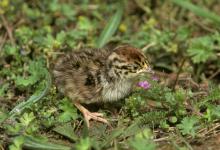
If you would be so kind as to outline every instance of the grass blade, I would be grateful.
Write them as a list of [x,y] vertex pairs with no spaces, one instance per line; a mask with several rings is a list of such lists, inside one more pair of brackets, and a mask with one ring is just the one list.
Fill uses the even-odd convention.
[[104,46],[109,40],[116,31],[121,21],[121,19],[123,15],[124,8],[124,4],[122,0],[118,5],[117,10],[113,17],[112,17],[107,25],[104,29],[99,38],[97,42],[97,47],[100,48]]
[[119,135],[123,134],[124,130],[124,128],[118,128],[114,130],[113,130],[109,136],[108,134],[105,138],[105,142],[104,140],[101,146],[101,148],[103,148],[107,145],[111,143],[115,138],[121,136]]
[[53,130],[54,131],[63,136],[64,136],[73,141],[76,141],[78,138],[76,134],[74,132],[74,128],[70,125],[72,124],[67,123],[69,124],[65,124],[60,126],[55,127]]
[[197,15],[201,17],[206,18],[220,25],[220,16],[216,14],[215,13],[208,10],[195,5],[188,1],[180,0],[173,0],[171,1],[178,5],[182,7],[191,11]]
[[29,136],[25,137],[25,141],[23,146],[28,149],[46,150],[71,150],[71,147],[70,147],[63,145],[52,143],[39,141],[39,140],[32,137],[27,137]]
[[10,111],[8,116],[3,119],[0,120],[0,123],[4,122],[7,119],[11,118],[17,114],[21,113],[24,109],[30,106],[38,101],[46,95],[50,88],[52,83],[50,74],[46,69],[45,71],[46,77],[45,81],[46,79],[46,86],[43,91],[38,94],[33,94],[28,100],[21,103],[16,106]]
[[44,96],[45,96],[49,89],[52,83],[50,75],[50,74],[46,69],[46,81],[47,81],[45,89],[37,95],[33,95],[26,101],[22,103],[21,103],[14,108],[12,110],[9,114],[10,117],[9,118],[14,116],[18,111],[19,109],[19,112],[23,111],[24,109],[28,107],[32,104],[36,103],[39,100]]

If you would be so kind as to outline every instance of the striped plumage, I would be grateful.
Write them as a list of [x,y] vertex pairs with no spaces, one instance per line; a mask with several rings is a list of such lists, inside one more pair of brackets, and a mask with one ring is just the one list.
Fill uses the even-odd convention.
[[136,78],[140,73],[150,71],[149,63],[148,63],[146,58],[142,52],[136,48],[127,45],[118,47],[113,50],[97,49],[83,49],[67,54],[60,57],[55,64],[53,72],[55,83],[59,91],[63,93],[71,99],[72,99],[73,103],[90,103],[97,102],[114,101],[122,99],[130,93],[135,82]]

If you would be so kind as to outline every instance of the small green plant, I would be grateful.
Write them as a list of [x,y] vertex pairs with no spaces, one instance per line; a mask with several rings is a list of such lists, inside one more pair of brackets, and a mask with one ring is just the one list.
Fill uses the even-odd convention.
[[13,144],[9,146],[9,150],[22,150],[22,146],[24,142],[24,137],[23,136],[19,136],[17,137],[13,140]]
[[34,62],[30,62],[30,64],[27,70],[27,71],[29,75],[29,76],[26,77],[18,76],[15,78],[15,83],[17,87],[21,87],[22,88],[26,87],[30,86],[29,87],[33,85],[39,81],[44,77],[45,73],[44,62],[42,61],[32,61]]
[[64,98],[59,105],[59,109],[62,110],[62,114],[61,112],[58,118],[59,122],[67,122],[71,120],[74,120],[78,118],[77,110],[70,101],[66,98]]
[[35,119],[35,117],[33,113],[34,112],[28,113],[25,112],[18,121],[15,125],[11,125],[7,127],[8,131],[14,134],[16,134],[20,132],[24,132],[28,134],[32,134],[37,130],[38,130],[36,122],[34,121]]
[[89,150],[92,146],[91,140],[87,137],[85,138],[80,139],[80,140],[75,146],[76,150]]
[[154,150],[156,149],[156,145],[155,143],[151,141],[153,135],[152,134],[151,130],[147,128],[145,129],[141,132],[136,134],[134,138],[132,139],[130,139],[129,144],[130,145],[132,149],[137,150]]
[[177,125],[178,129],[180,129],[180,132],[184,135],[188,135],[186,134],[193,136],[194,138],[196,134],[196,130],[200,127],[198,125],[199,119],[196,118],[198,117],[191,116],[193,117],[188,117],[182,118],[184,119],[180,122],[182,123]]
[[220,36],[217,32],[216,34],[210,35],[205,36],[201,37],[194,38],[190,40],[189,47],[187,50],[187,51],[190,57],[191,56],[194,63],[199,63],[203,62],[203,63],[207,61],[208,60],[212,59],[213,60],[217,59],[216,54],[217,50],[218,51],[217,47],[219,46],[220,40]]

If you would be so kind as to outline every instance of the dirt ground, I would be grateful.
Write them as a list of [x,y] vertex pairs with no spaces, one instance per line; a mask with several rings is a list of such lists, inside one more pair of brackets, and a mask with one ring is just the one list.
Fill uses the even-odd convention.
[[[201,139],[200,141],[196,141],[196,142],[189,143],[191,146],[192,150],[220,150],[220,134],[218,134],[210,138],[206,139]],[[169,145],[165,145],[159,148],[159,150],[176,150],[177,148],[172,146],[168,144]],[[190,149],[189,147],[188,149]]]

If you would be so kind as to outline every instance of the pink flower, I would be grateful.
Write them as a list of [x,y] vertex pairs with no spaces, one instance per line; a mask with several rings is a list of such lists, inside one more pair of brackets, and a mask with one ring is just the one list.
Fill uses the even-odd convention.
[[138,83],[138,86],[144,88],[144,89],[148,89],[152,86],[151,85],[149,82],[146,81],[142,81]]
[[155,76],[153,76],[152,79],[154,81],[159,81],[159,77]]

